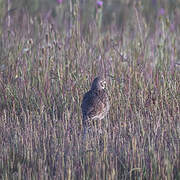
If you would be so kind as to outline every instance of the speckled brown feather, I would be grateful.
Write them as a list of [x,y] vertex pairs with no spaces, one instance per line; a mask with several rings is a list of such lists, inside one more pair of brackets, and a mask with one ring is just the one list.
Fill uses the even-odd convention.
[[[109,110],[109,101],[107,93],[104,88],[99,90],[98,88],[94,88],[94,84],[93,84],[92,85],[93,88],[84,95],[81,107],[82,108],[83,120],[83,126],[89,126],[89,125],[93,119],[103,119],[105,115],[106,115]],[[94,83],[94,82],[95,80],[92,82]],[[98,83],[99,82],[95,82],[96,83]]]

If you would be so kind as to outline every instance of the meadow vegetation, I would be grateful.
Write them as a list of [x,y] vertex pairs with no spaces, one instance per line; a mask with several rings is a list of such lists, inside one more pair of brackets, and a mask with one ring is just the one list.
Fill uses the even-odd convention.
[[[178,59],[180,47],[180,28],[175,26],[176,21],[165,12],[161,12],[154,20],[154,27],[147,23],[139,4],[134,5],[131,12],[131,18],[119,28],[116,25],[116,21],[109,26],[103,27],[102,7],[96,7],[96,16],[85,28],[81,29],[80,3],[72,3],[71,18],[60,18],[69,25],[60,30],[57,24],[40,16],[33,17],[28,14],[24,14],[23,24],[19,24],[16,16],[8,25],[8,16],[1,25],[0,52],[0,179],[125,179],[161,179],[176,180],[180,179],[180,71]],[[84,94],[90,87],[93,78],[98,75],[102,75],[107,78],[108,90],[111,106],[109,114],[102,122],[103,133],[96,132],[95,136],[84,142],[82,138],[82,117],[80,105]]]

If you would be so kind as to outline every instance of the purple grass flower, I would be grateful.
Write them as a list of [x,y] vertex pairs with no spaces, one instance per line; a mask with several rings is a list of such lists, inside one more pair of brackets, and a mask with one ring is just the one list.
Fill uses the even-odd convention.
[[158,12],[159,17],[160,16],[164,16],[165,14],[165,9],[164,8],[160,8]]
[[58,4],[62,3],[64,1],[62,0],[56,0]]
[[103,1],[99,0],[97,0],[96,3],[98,8],[101,8],[103,5]]

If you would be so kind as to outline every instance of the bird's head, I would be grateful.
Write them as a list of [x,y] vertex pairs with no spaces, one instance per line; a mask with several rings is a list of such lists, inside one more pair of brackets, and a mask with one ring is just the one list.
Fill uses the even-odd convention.
[[91,90],[100,90],[98,91],[105,89],[106,89],[106,82],[104,78],[97,76],[99,77],[96,77],[93,81],[91,86]]

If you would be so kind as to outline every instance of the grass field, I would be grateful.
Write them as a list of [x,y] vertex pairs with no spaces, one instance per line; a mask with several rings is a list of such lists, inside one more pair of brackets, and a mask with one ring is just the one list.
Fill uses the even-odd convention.
[[[180,72],[178,62],[178,52],[180,40],[179,31],[172,31],[168,19],[161,17],[156,23],[154,32],[149,34],[150,30],[138,15],[134,22],[133,29],[127,24],[123,31],[118,31],[111,29],[101,34],[95,22],[89,25],[88,34],[82,36],[78,19],[68,31],[59,32],[57,28],[46,22],[39,23],[34,21],[29,24],[28,29],[8,29],[1,33],[0,89],[0,179],[122,179],[159,179],[176,180],[180,179]],[[82,117],[80,105],[84,93],[88,90],[93,79],[97,75],[106,76],[108,84],[108,93],[110,97],[111,106],[109,114],[102,122],[103,133],[90,138],[83,142],[82,137]]]

